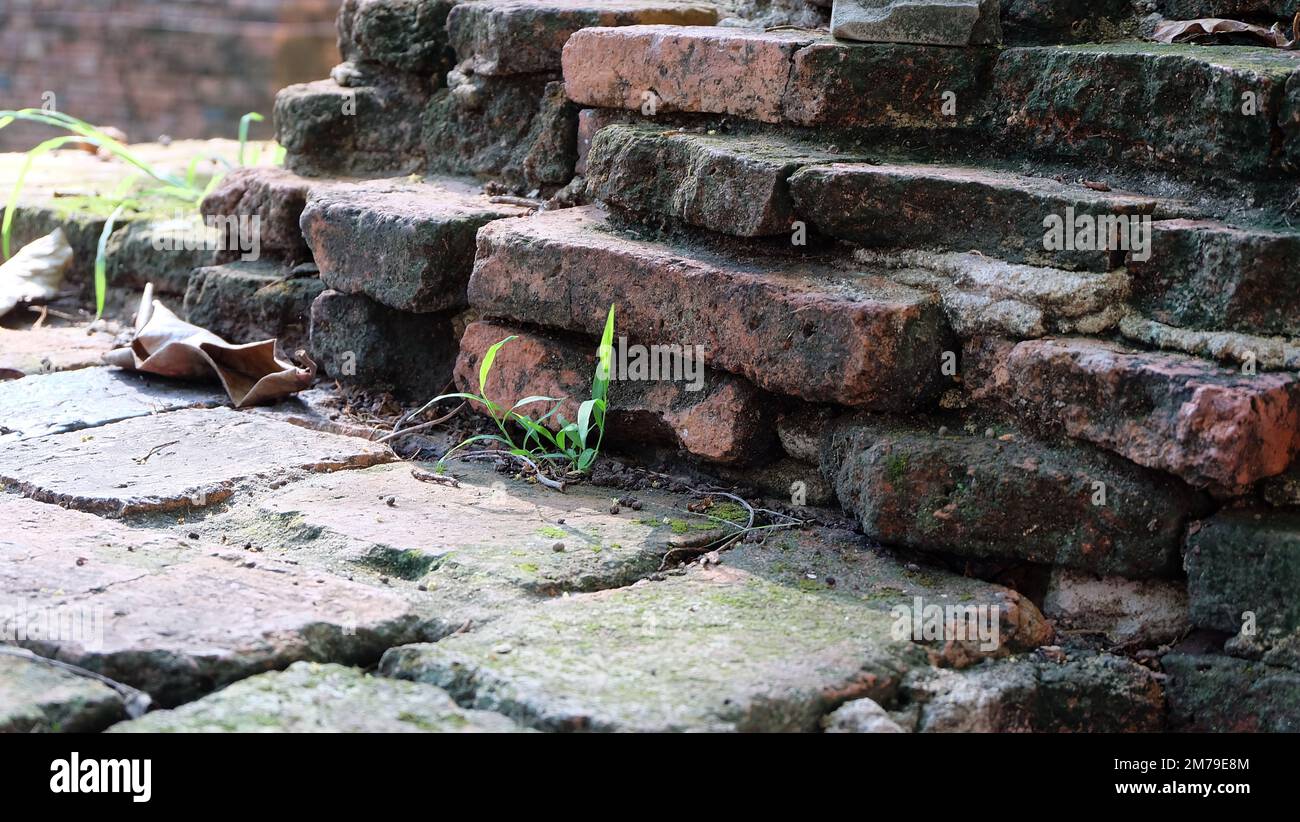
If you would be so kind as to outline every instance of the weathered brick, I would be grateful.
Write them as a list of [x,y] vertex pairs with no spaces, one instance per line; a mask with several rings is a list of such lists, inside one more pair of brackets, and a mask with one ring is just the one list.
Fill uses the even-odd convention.
[[1007,355],[1006,369],[1013,406],[1017,414],[1037,420],[1039,424],[1097,444],[1145,466],[1173,473],[1194,484],[1235,490],[1285,470],[1300,449],[1300,379],[1288,373],[1242,374],[1187,355],[1141,352],[1105,341],[1077,338],[1031,340],[1017,344]]
[[196,269],[191,276],[184,300],[184,312],[188,321],[237,344],[276,338],[283,353],[289,354],[306,347],[310,307],[314,299],[325,290],[325,286],[316,275],[295,276],[278,264],[269,262],[235,262],[224,265]]
[[[1279,166],[1272,136],[1282,112],[1284,85],[1298,69],[1294,61],[1274,49],[1137,43],[1007,49],[999,57],[991,99],[999,101],[996,122],[1005,122],[1009,139],[1037,150],[1104,161],[1123,161],[1143,166],[1177,168],[1193,174],[1258,177]],[[1254,95],[1257,114],[1243,113],[1247,93]]]
[[428,104],[428,87],[410,81],[389,85],[342,87],[330,79],[317,82],[287,86],[276,97],[274,116],[277,140],[286,150],[285,166],[292,171],[310,175],[343,174],[404,174],[419,170],[424,164],[420,119],[411,115]]
[[[765,32],[727,27],[634,26],[585,29],[573,35],[565,47],[563,65],[568,96],[578,104],[648,111],[728,114],[769,123],[786,122],[805,126],[939,130],[972,124],[980,112],[994,53],[991,49],[965,49],[889,44],[849,44],[808,33],[784,31]],[[944,115],[944,91],[956,95],[956,114]]]
[[419,183],[404,181],[382,181],[335,186],[312,196],[302,213],[301,226],[324,283],[331,288],[348,294],[364,294],[388,307],[405,311],[424,312],[463,307],[466,303],[465,290],[473,265],[476,232],[483,224],[498,219],[525,214],[526,210],[518,206],[492,203],[480,188],[468,182],[448,179],[434,179]]
[[[728,374],[701,370],[699,386],[694,390],[682,380],[637,381],[618,379],[617,353],[622,340],[616,346],[615,380],[610,384],[605,444],[612,446],[671,444],[694,456],[722,463],[753,462],[764,456],[773,444],[773,401],[743,379]],[[454,376],[460,391],[479,392],[478,371],[488,347],[514,334],[517,338],[499,350],[489,377],[488,397],[506,409],[529,395],[565,398],[557,415],[548,420],[558,429],[558,415],[575,422],[579,404],[589,397],[595,366],[595,341],[579,343],[490,322],[476,322],[466,327]],[[520,410],[535,417],[551,409],[547,402]]]
[[577,107],[565,100],[564,87],[552,73],[505,77],[468,75],[455,70],[449,74],[448,88],[437,92],[423,115],[423,136],[429,171],[434,173],[491,177],[525,193],[535,189],[553,189],[570,181],[576,158]]
[[1191,619],[1195,625],[1236,634],[1243,626],[1246,612],[1253,614],[1253,628],[1263,640],[1274,640],[1300,628],[1300,512],[1260,509],[1235,509],[1224,511],[1203,522],[1188,538],[1186,556]]
[[453,62],[446,30],[448,14],[459,0],[344,0],[338,11],[337,21],[339,47],[344,59],[370,62],[401,72],[436,75],[446,71]]
[[[283,168],[271,166],[255,166],[234,169],[227,173],[218,185],[200,204],[201,213],[216,218],[245,217],[258,219],[260,249],[269,256],[280,257],[290,263],[309,260],[311,253],[304,239],[299,223],[302,212],[312,192],[331,185],[332,181],[303,177]],[[225,247],[236,247],[227,242]]]
[[1046,251],[1044,219],[1053,214],[1065,222],[1069,208],[1075,216],[1117,216],[1164,214],[1180,209],[1182,205],[1136,194],[1095,192],[1081,185],[987,169],[927,165],[839,163],[802,168],[788,182],[799,215],[828,235],[871,246],[938,247],[959,251],[976,250],[1011,261],[1106,272],[1123,264],[1124,250]]
[[771,123],[779,122],[793,54],[814,40],[807,33],[785,32],[768,33],[736,28],[650,26],[584,29],[571,36],[563,49],[563,66],[567,95],[581,105],[641,110],[649,100],[657,110],[730,114]]
[[941,2],[917,2],[913,0],[841,0],[834,5],[831,21],[831,33],[838,38],[868,42],[912,43],[951,46],[998,43],[1001,39],[1000,18],[1000,0],[945,0]]
[[589,194],[610,205],[635,214],[672,218],[723,233],[744,237],[789,233],[797,217],[787,179],[805,165],[837,159],[828,152],[777,137],[723,137],[687,132],[666,132],[656,125],[614,125],[601,129],[592,140],[586,173]]
[[719,19],[717,9],[708,3],[690,3],[673,0],[488,0],[484,2],[462,3],[452,10],[447,22],[447,31],[458,58],[476,74],[497,75],[559,71],[561,64],[561,51],[571,35],[580,29],[592,27],[613,27],[644,24],[711,25]]
[[1226,656],[1175,653],[1166,655],[1160,660],[1167,676],[1166,687],[1171,730],[1206,733],[1274,732],[1289,733],[1300,731],[1300,672]]
[[527,219],[499,221],[480,229],[475,270],[469,285],[470,304],[490,316],[507,317],[578,332],[598,333],[611,302],[617,303],[619,331],[647,344],[703,345],[708,365],[747,377],[761,388],[814,400],[903,411],[930,400],[941,388],[940,356],[948,334],[935,298],[875,276],[838,271],[797,261],[731,260],[705,252],[694,252],[612,231],[599,208],[586,207],[539,214]]
[[1253,334],[1300,335],[1300,267],[1294,262],[1300,258],[1300,232],[1242,228],[1214,221],[1181,219],[1153,222],[1151,255],[1148,261],[1129,260],[1129,268],[1133,276],[1135,305],[1158,321],[1181,327],[1211,330],[1233,330]]
[[456,339],[451,317],[444,313],[419,314],[394,310],[361,295],[350,295],[327,289],[312,302],[310,317],[310,353],[324,374],[344,383],[392,391],[408,399],[424,401],[438,394],[450,379],[457,351]]
[[1182,483],[1099,452],[1014,439],[1010,441],[966,436],[940,436],[872,425],[847,425],[836,431],[822,458],[823,471],[833,479],[841,504],[857,515],[867,536],[887,543],[972,557],[1004,557],[1133,577],[1171,574],[1177,568],[1183,526],[1205,503]]

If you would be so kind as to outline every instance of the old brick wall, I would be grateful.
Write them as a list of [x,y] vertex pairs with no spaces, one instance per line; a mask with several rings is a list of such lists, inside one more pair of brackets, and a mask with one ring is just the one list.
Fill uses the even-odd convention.
[[[340,0],[1,0],[0,5],[0,108],[40,107],[47,92],[52,92],[58,109],[98,124],[118,126],[134,141],[153,140],[163,133],[176,138],[235,136],[238,120],[247,111],[259,111],[268,118],[253,134],[271,137],[270,116],[275,93],[282,86],[324,76],[338,59],[334,19]],[[25,150],[52,131],[20,123],[0,131],[0,150]]]

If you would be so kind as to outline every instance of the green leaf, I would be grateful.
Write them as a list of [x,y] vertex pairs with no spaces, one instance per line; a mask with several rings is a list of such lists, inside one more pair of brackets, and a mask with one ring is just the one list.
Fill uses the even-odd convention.
[[580,404],[577,423],[578,427],[579,442],[585,447],[587,443],[591,420],[592,411],[597,400],[588,400]]
[[512,335],[491,346],[486,353],[479,369],[479,385],[480,393],[486,396],[486,392],[485,383],[500,348],[507,343],[517,338],[517,335]]
[[27,153],[17,176],[4,212],[3,222],[0,226],[0,238],[2,242],[3,255],[7,260],[11,255],[11,243],[12,225],[16,210],[18,199],[21,193],[26,176],[30,170],[32,163],[37,157],[56,149],[67,143],[80,140],[75,136],[68,135],[49,139],[39,144]]
[[611,303],[598,350],[597,366],[592,386],[592,398],[605,399],[611,377],[613,356],[612,345],[615,327],[615,306]]
[[241,166],[245,165],[245,151],[248,140],[248,135],[249,127],[251,122],[262,122],[265,118],[257,112],[248,112],[240,119],[238,136],[239,140],[238,163]]
[[559,402],[563,401],[557,398],[538,395],[533,395],[524,398],[515,403],[510,410],[514,411],[523,406],[539,402]]
[[106,295],[107,286],[106,265],[106,249],[107,243],[114,229],[116,221],[126,206],[125,202],[116,208],[106,220],[98,240],[94,268],[94,280],[96,304],[96,321],[102,316]]

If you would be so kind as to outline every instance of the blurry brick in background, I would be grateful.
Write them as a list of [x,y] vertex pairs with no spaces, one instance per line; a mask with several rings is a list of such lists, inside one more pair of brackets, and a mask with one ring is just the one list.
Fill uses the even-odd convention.
[[[97,124],[120,127],[132,141],[154,140],[163,133],[175,138],[235,137],[239,118],[248,111],[259,111],[268,119],[254,126],[252,136],[266,139],[272,135],[270,118],[275,92],[286,85],[325,76],[338,59],[334,22],[339,0],[3,0],[0,4],[0,108],[40,107],[46,92],[54,92],[57,109]],[[20,122],[0,131],[0,151],[27,150],[53,131]]]

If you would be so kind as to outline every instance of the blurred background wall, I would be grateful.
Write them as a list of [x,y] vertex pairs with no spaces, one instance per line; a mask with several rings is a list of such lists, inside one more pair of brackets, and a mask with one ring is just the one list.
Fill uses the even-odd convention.
[[[52,92],[57,109],[101,126],[116,126],[134,142],[154,140],[164,134],[175,138],[236,137],[239,117],[250,110],[264,114],[266,122],[255,125],[252,135],[262,139],[272,135],[270,119],[275,92],[284,85],[325,77],[338,58],[334,20],[340,0],[0,0],[0,109],[39,107]],[[28,124],[14,124],[0,131],[0,151],[26,150],[55,131]]]

